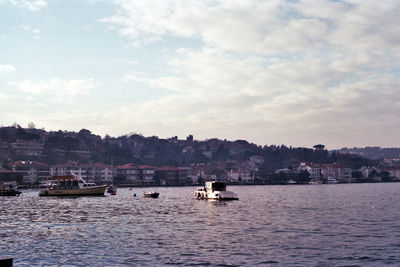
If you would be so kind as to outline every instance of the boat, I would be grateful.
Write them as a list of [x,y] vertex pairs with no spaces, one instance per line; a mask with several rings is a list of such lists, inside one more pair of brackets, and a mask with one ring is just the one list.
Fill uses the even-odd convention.
[[37,187],[40,189],[42,189],[50,187],[52,184],[57,182],[57,180],[47,180],[45,181],[41,181],[38,185]]
[[143,192],[143,196],[147,198],[157,198],[159,197],[159,193],[157,192]]
[[39,192],[39,196],[104,196],[105,192],[107,188],[107,185],[101,185],[99,186],[94,183],[89,183],[85,181],[80,177],[73,175],[69,175],[67,176],[55,176],[52,178],[52,182],[48,188],[44,189]]
[[218,181],[209,181],[211,182],[206,182],[204,187],[200,187],[196,189],[194,196],[195,196],[195,199],[218,200],[238,200],[238,198],[237,194],[231,191],[227,191],[226,189],[226,185],[224,182]]
[[109,185],[107,188],[106,192],[110,194],[111,195],[116,195],[117,189],[117,188],[112,185]]
[[11,186],[9,186],[5,187],[4,185],[0,185],[0,196],[18,196],[23,192],[21,192],[17,190]]
[[328,179],[328,184],[336,184],[340,182],[336,179],[331,177],[330,177]]

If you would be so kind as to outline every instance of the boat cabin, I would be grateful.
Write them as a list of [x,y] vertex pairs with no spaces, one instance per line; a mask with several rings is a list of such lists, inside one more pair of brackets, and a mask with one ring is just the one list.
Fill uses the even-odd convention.
[[51,189],[61,189],[59,190],[66,189],[76,189],[96,186],[96,184],[94,183],[88,183],[81,179],[74,176],[55,176],[54,175],[53,180],[50,186]]
[[211,181],[213,182],[206,182],[205,188],[206,186],[206,191],[212,191],[210,192],[217,191],[226,191],[226,184],[223,182]]

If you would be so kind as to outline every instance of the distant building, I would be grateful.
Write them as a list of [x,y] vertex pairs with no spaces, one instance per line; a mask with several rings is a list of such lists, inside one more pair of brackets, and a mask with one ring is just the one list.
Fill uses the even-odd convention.
[[155,174],[155,168],[151,166],[138,165],[134,164],[126,164],[117,167],[117,183],[131,186],[138,185],[155,185],[155,180],[154,178]]
[[34,184],[47,179],[51,174],[51,170],[49,165],[47,164],[35,161],[17,161],[11,164],[10,165],[11,169],[15,172],[17,176],[22,176],[22,182],[26,184]]
[[84,179],[85,180],[98,183],[98,184],[107,183],[113,183],[113,176],[114,171],[111,165],[104,164],[100,163],[86,164],[80,164],[71,162],[69,163],[55,165],[51,167],[51,175],[56,176],[75,175]]
[[40,156],[43,154],[44,144],[38,141],[18,140],[16,141],[17,142],[11,143],[11,148],[13,152],[17,155],[32,156]]
[[203,151],[202,153],[206,158],[211,159],[213,154],[212,151],[211,151],[205,150],[207,151]]
[[184,185],[186,184],[188,179],[187,176],[187,169],[183,168],[179,168],[166,166],[166,167],[157,168],[155,171],[155,179],[159,184],[164,185]]
[[10,143],[6,142],[0,142],[0,161],[2,162],[10,158],[10,152],[11,146],[10,148]]
[[317,182],[334,183],[339,182],[344,183],[352,181],[352,169],[348,167],[342,165],[336,164],[328,164],[330,163],[322,164],[306,163],[302,162],[299,167],[299,171],[305,171],[309,172],[310,176],[311,182],[315,183]]
[[6,169],[0,168],[0,184],[7,185],[12,185],[14,188],[17,184],[16,174],[14,171]]
[[192,166],[192,175],[196,175],[201,182],[202,183],[206,182],[207,181],[227,181],[226,166],[222,164],[195,164],[193,165]]
[[364,166],[360,168],[360,173],[361,171],[362,176],[364,179],[368,179],[377,182],[381,182],[381,171],[379,168],[375,167],[368,167]]
[[265,161],[263,156],[257,155],[252,156],[250,157],[250,161],[257,165],[261,165],[264,164]]
[[249,183],[253,182],[254,178],[250,171],[246,170],[240,170],[242,171],[234,170],[230,170],[227,174],[227,180],[232,183]]
[[389,177],[393,179],[393,180],[400,181],[400,167],[396,166],[392,166],[388,167],[385,167],[381,168],[381,171],[384,172],[385,172],[385,171],[389,173]]

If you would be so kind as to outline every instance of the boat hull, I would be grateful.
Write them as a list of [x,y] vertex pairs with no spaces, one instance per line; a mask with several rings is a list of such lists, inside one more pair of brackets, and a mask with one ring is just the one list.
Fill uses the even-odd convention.
[[239,199],[236,194],[230,191],[222,191],[224,192],[216,191],[212,192],[200,191],[196,191],[195,194],[195,199],[202,200],[209,200],[224,201],[235,200],[239,200]]
[[104,196],[107,186],[97,186],[97,187],[73,189],[47,189],[40,191],[39,196]]
[[5,191],[0,191],[0,196],[18,196],[22,193],[21,192],[14,190],[7,190]]
[[157,198],[159,197],[159,193],[155,192],[151,192],[153,193],[143,193],[143,196],[146,198]]

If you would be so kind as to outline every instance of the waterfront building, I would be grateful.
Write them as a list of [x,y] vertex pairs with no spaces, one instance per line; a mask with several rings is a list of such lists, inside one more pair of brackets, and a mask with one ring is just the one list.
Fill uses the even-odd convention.
[[249,183],[253,182],[254,178],[250,171],[246,170],[230,170],[227,174],[227,180],[232,183]]
[[297,170],[301,171],[305,171],[309,172],[311,181],[316,183],[320,182],[331,183],[342,182],[340,183],[352,182],[352,169],[346,166],[340,165],[335,163],[333,164],[327,163],[323,164],[309,163],[302,162]]
[[165,166],[166,167],[157,168],[155,171],[155,179],[158,184],[165,185],[183,185],[187,184],[187,169],[185,168],[179,168],[175,167]]
[[155,168],[151,166],[140,165],[132,164],[124,164],[126,165],[121,165],[117,167],[117,180],[116,180],[118,184],[123,184],[128,186],[143,185],[155,185],[155,178],[154,180],[155,173]]
[[47,164],[35,161],[17,161],[11,164],[10,165],[11,169],[16,173],[16,176],[18,176],[22,177],[22,182],[25,184],[30,184],[32,185],[39,182],[44,181],[50,176],[51,172],[50,166]]
[[2,168],[0,168],[0,184],[6,185],[10,185],[14,187],[18,185],[17,184],[16,174],[14,171]]
[[363,178],[372,180],[376,182],[381,182],[381,171],[379,168],[375,167],[370,167],[364,166],[360,168],[360,171],[363,177]]
[[99,163],[87,164],[80,164],[72,162],[68,163],[55,165],[51,167],[51,176],[58,176],[75,175],[82,178],[87,181],[94,182],[99,184],[106,183],[113,183],[114,171],[111,165]]
[[380,169],[382,170],[380,171],[389,173],[389,177],[393,179],[393,180],[400,181],[400,167],[398,166],[390,166],[388,167],[384,167]]

